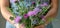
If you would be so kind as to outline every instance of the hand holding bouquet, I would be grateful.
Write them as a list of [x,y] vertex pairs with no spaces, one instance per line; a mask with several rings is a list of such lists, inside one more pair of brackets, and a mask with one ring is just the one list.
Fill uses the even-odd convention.
[[[15,17],[10,17],[11,20],[14,20],[15,24],[21,24],[25,27],[23,28],[34,28],[34,27],[45,23],[44,20],[44,16],[46,15],[44,15],[47,10],[48,12],[48,10],[50,6],[50,5],[47,4],[49,3],[42,3],[39,1],[34,2],[36,1],[31,2],[31,4],[29,5],[26,4],[26,6],[23,0],[19,0],[17,1],[13,1],[17,7],[18,7],[16,11],[19,13],[17,14],[18,13],[13,13],[13,8],[9,8],[9,10],[14,16]],[[20,5],[20,3],[21,3],[21,4]]]

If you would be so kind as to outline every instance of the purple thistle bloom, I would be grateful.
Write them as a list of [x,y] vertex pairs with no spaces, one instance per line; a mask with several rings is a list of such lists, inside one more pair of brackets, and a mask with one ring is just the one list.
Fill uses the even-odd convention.
[[33,11],[29,11],[28,14],[28,16],[33,16]]
[[32,11],[29,11],[28,14],[28,16],[33,16],[37,14],[37,13],[42,11],[40,10],[42,9],[36,8]]
[[42,11],[42,9],[36,8],[33,10],[34,14],[35,16],[37,13]]
[[33,0],[32,4],[35,8],[36,5],[35,0],[34,2]]
[[36,15],[38,13],[34,11],[33,10],[33,15]]
[[29,11],[28,14],[28,16],[33,16],[37,14],[37,12],[33,11]]
[[48,4],[46,3],[44,3],[44,6],[48,6]]
[[41,6],[45,7],[43,6],[48,6],[48,4],[46,3],[41,4],[39,5]]
[[18,22],[22,19],[21,18],[20,16],[16,16],[15,21],[14,19],[15,23],[20,23]]
[[19,1],[20,0],[9,0],[14,3],[15,3]]
[[14,3],[16,0],[9,0]]
[[35,4],[34,0],[32,3],[33,4]]
[[42,11],[43,10],[36,7],[33,11],[37,12],[37,13]]
[[28,18],[28,15],[26,14],[25,13],[24,18]]

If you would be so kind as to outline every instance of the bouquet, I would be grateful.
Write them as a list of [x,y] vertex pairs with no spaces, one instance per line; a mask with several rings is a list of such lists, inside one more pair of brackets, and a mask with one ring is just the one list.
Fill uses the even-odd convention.
[[[39,0],[35,2],[36,1],[32,1],[30,5],[27,5],[26,3],[26,6],[23,0],[19,0],[17,1],[13,1],[17,7],[17,10],[16,11],[20,13],[17,14],[13,13],[13,8],[9,8],[8,10],[14,15],[14,17],[10,17],[10,19],[15,21],[15,23],[23,24],[21,23],[23,23],[25,27],[26,28],[34,28],[34,27],[45,23],[44,20],[44,14],[47,14],[45,12],[49,10],[47,9],[49,9],[51,5],[46,4],[48,3],[42,3],[41,5],[41,2]],[[14,18],[15,16],[15,20]],[[20,5],[20,3],[21,3],[21,4]]]

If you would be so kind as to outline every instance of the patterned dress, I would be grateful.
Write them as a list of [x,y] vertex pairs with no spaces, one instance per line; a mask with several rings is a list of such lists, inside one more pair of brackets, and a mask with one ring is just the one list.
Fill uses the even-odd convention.
[[[46,3],[49,5],[51,4],[51,0],[21,0],[19,1],[24,1],[22,5],[22,2],[19,2],[22,7],[24,3],[25,7],[27,7],[27,9],[29,5],[30,6],[33,1],[35,2],[40,1],[41,4]],[[10,4],[11,6],[9,7],[13,8],[13,13],[16,15],[20,14],[19,13],[19,12],[15,10],[18,10],[18,8],[13,1],[15,0],[10,0]],[[6,28],[16,28],[8,22],[6,24]],[[47,24],[49,25],[45,27],[47,28],[52,28],[51,22],[50,24]],[[47,10],[46,14],[48,12]],[[46,15],[45,13],[44,15]],[[37,6],[38,6],[38,5],[37,4]]]

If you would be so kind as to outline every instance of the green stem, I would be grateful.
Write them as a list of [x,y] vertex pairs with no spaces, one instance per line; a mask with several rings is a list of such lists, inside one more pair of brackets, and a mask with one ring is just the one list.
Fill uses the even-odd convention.
[[50,4],[42,14],[44,14],[51,6]]
[[13,14],[12,10],[9,9],[12,9],[7,7],[8,10],[15,18],[16,16],[17,15]]

